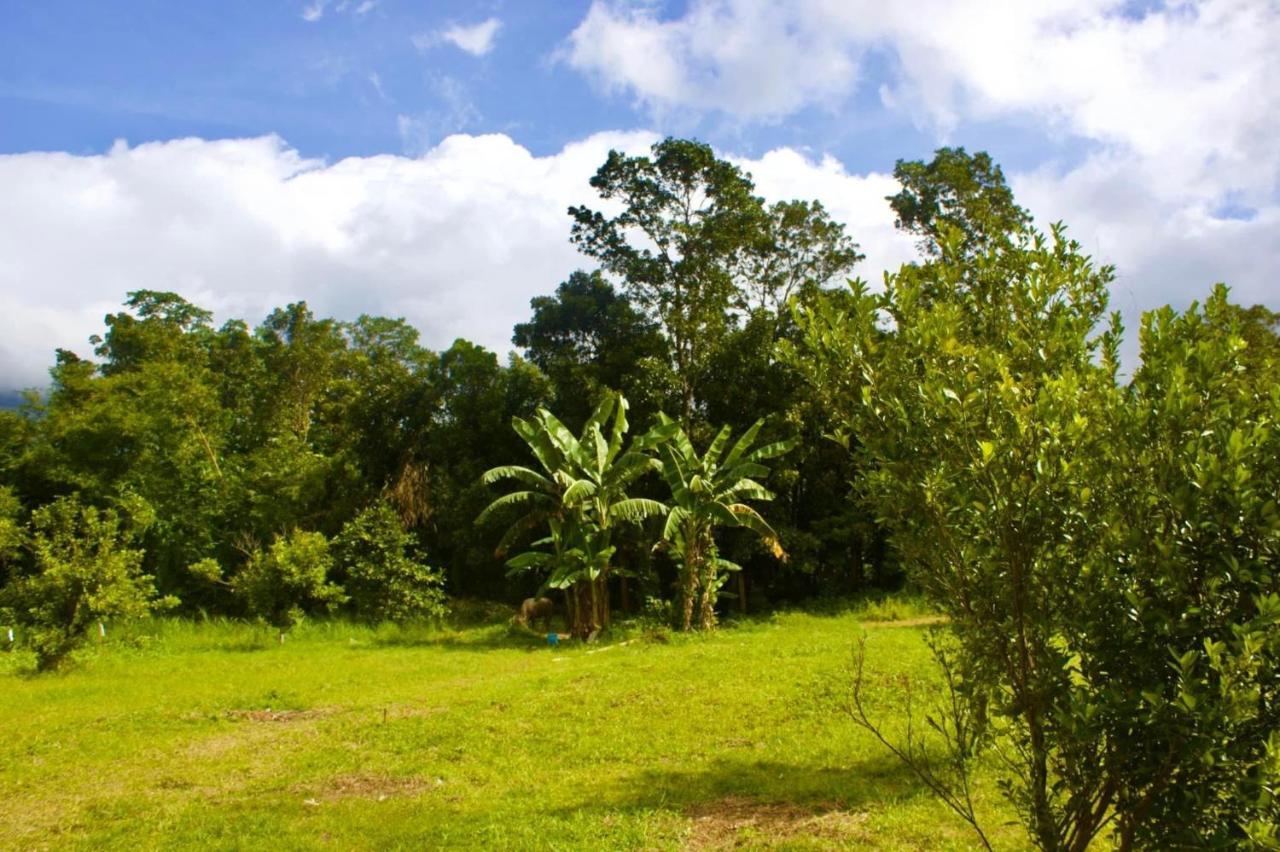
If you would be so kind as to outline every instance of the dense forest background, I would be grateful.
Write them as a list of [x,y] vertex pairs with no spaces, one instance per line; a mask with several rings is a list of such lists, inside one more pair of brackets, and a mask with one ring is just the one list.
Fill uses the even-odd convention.
[[[612,153],[591,182],[613,215],[586,208],[569,209],[570,237],[595,269],[574,271],[551,294],[533,299],[529,319],[512,330],[517,353],[505,358],[461,338],[441,352],[428,349],[404,320],[364,315],[350,322],[315,316],[303,301],[279,308],[255,325],[234,318],[215,328],[211,313],[172,292],[137,291],[107,318],[92,361],[58,349],[48,391],[28,392],[17,409],[0,411],[0,506],[7,532],[0,542],[0,580],[33,559],[27,533],[37,509],[71,496],[83,507],[108,510],[141,555],[141,569],[182,612],[244,614],[251,598],[230,581],[278,542],[305,532],[347,542],[362,529],[380,542],[369,558],[395,551],[448,593],[515,602],[539,589],[537,575],[511,576],[495,546],[502,528],[475,519],[498,492],[480,482],[487,468],[530,460],[510,421],[546,406],[575,431],[608,392],[625,394],[633,423],[644,425],[666,411],[702,446],[724,425],[739,433],[763,416],[766,440],[795,437],[798,447],[774,464],[765,483],[777,498],[761,509],[789,557],[781,562],[743,529],[720,532],[719,550],[743,568],[721,605],[743,608],[899,586],[905,578],[870,507],[858,498],[860,472],[843,423],[833,420],[826,393],[778,355],[780,343],[797,341],[797,312],[846,302],[860,256],[856,240],[816,202],[794,201],[765,206],[747,176],[700,143],[668,138],[644,158]],[[922,263],[938,257],[941,235],[954,229],[973,256],[1030,223],[988,155],[942,148],[931,162],[898,162],[895,172],[903,191],[889,199],[901,227],[919,239]],[[654,532],[634,527],[619,534],[614,605],[636,612],[646,601],[673,597],[674,565],[651,548]],[[350,586],[355,556],[324,563],[327,583]],[[1247,312],[1254,333],[1274,342],[1275,315],[1260,307]],[[333,598],[298,592],[301,609],[327,608]],[[661,497],[657,480],[639,482],[637,495]]]
[[[237,318],[215,327],[210,313],[173,292],[131,292],[120,312],[107,316],[91,360],[59,349],[47,391],[29,391],[16,409],[0,412],[0,494],[10,528],[25,528],[34,510],[73,494],[82,505],[116,512],[161,595],[176,598],[180,612],[242,614],[246,603],[226,581],[279,538],[304,530],[335,539],[363,512],[391,509],[407,534],[412,558],[441,572],[448,594],[516,601],[538,589],[538,577],[511,577],[494,547],[502,529],[474,522],[496,491],[479,483],[485,469],[529,458],[510,421],[546,406],[575,431],[610,389],[626,394],[632,422],[647,425],[661,410],[678,417],[698,443],[726,424],[737,432],[765,416],[765,438],[798,435],[801,446],[775,466],[767,484],[778,496],[766,511],[790,558],[779,563],[749,536],[726,532],[720,548],[744,567],[744,581],[727,592],[741,606],[895,586],[902,578],[871,516],[848,496],[856,471],[848,450],[826,436],[833,431],[815,397],[775,353],[776,343],[795,334],[792,306],[823,296],[823,288],[856,273],[857,245],[814,201],[764,206],[746,176],[699,143],[667,139],[648,159],[612,155],[592,184],[625,213],[610,219],[587,208],[569,211],[574,241],[599,268],[573,272],[550,294],[533,300],[529,319],[512,330],[517,353],[504,358],[462,338],[441,352],[422,346],[416,330],[400,319],[362,316],[350,322],[315,316],[303,301],[279,308],[255,325]],[[674,568],[652,552],[641,530],[620,541],[617,563],[632,575],[626,601],[615,586],[615,604],[637,611],[646,598],[670,597]],[[1002,179],[986,157],[940,151],[973,176]],[[909,190],[895,201],[906,228],[920,227]],[[28,560],[14,533],[0,566]],[[924,165],[899,164],[906,181]]]

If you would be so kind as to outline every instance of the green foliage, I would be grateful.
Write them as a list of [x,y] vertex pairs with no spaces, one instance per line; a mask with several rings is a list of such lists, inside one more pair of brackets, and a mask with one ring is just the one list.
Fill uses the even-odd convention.
[[27,542],[27,531],[21,520],[22,505],[10,487],[0,486],[0,590],[4,587]]
[[625,294],[620,293],[597,271],[589,274],[578,270],[558,286],[554,295],[535,297],[530,304],[533,311],[530,321],[515,325],[512,342],[524,349],[528,358],[549,378],[555,389],[555,409],[565,421],[576,425],[585,421],[604,394],[611,390],[624,394],[641,414],[653,415],[665,402],[661,386],[650,381],[653,370],[667,363],[666,345],[654,324],[639,313]]
[[141,617],[154,610],[174,605],[175,600],[157,598],[151,578],[141,572],[142,551],[127,548],[128,537],[116,512],[82,505],[75,497],[58,499],[32,513],[30,540],[32,559],[29,569],[17,573],[0,593],[0,604],[11,613],[25,644],[35,651],[39,670],[53,669],[83,643],[90,630],[100,622]]
[[577,438],[550,412],[541,408],[531,420],[513,418],[513,428],[526,443],[542,471],[511,465],[492,468],[481,479],[486,486],[506,479],[519,483],[519,489],[496,499],[477,517],[477,527],[495,513],[512,508],[524,509],[524,514],[510,526],[498,546],[499,554],[534,530],[546,528],[550,535],[533,543],[541,549],[521,553],[506,562],[513,572],[534,571],[545,577],[543,588],[566,590],[569,632],[583,638],[608,625],[611,561],[616,549],[611,540],[614,527],[620,524],[634,524],[666,511],[658,501],[628,496],[629,488],[656,465],[647,451],[676,431],[672,424],[661,425],[628,443],[627,399],[612,394],[599,405]]
[[679,384],[682,421],[688,424],[698,395],[694,375],[729,325],[729,309],[739,294],[735,275],[748,250],[760,245],[768,218],[749,178],[735,166],[716,157],[708,144],[669,138],[654,145],[650,156],[629,157],[613,150],[590,182],[604,200],[620,203],[624,210],[612,218],[583,206],[570,208],[573,242],[585,254],[599,261],[607,271],[620,277],[638,306],[659,324],[669,343],[674,374]]
[[[855,287],[851,305],[818,304],[801,318],[807,344],[790,358],[848,423],[847,439],[868,465],[864,486],[917,584],[948,617],[948,634],[934,646],[950,690],[936,727],[950,753],[947,773],[928,760],[931,748],[916,740],[893,746],[962,817],[976,824],[966,782],[974,754],[995,744],[1008,766],[1005,787],[1039,848],[1082,849],[1111,825],[1121,846],[1164,848],[1234,845],[1265,835],[1275,823],[1273,732],[1278,724],[1276,632],[1276,492],[1280,488],[1275,377],[1246,356],[1239,315],[1220,289],[1204,309],[1178,316],[1166,309],[1145,319],[1142,367],[1127,390],[1116,383],[1117,321],[1099,335],[1111,270],[1095,268],[1057,229],[1050,240],[1022,232],[973,257],[961,232],[945,230],[938,260],[892,275],[882,296]],[[854,718],[875,728],[860,708]]]
[[1116,726],[1106,734],[1124,748],[1124,785],[1117,808],[1121,835],[1147,848],[1219,848],[1272,838],[1280,821],[1276,744],[1280,723],[1280,428],[1280,368],[1247,342],[1250,314],[1229,303],[1227,289],[1219,285],[1202,307],[1194,304],[1180,315],[1167,308],[1145,315],[1140,335],[1142,360],[1110,438],[1122,451],[1112,450],[1094,470],[1095,486],[1108,511],[1090,512],[1106,522],[1108,534],[1085,568],[1101,588],[1114,623],[1090,620],[1079,638],[1084,663],[1107,673]]
[[358,616],[365,620],[375,622],[441,618],[447,612],[442,574],[414,558],[417,537],[404,529],[395,511],[389,504],[382,502],[363,510],[347,523],[333,541],[335,562],[344,579],[343,585]]
[[277,538],[265,551],[258,550],[231,580],[234,593],[242,599],[248,613],[282,630],[287,630],[303,619],[308,612],[330,612],[347,600],[341,587],[329,581],[333,561],[328,540],[322,533],[295,530]]
[[970,155],[962,148],[943,148],[936,150],[934,159],[928,163],[898,160],[893,175],[903,189],[887,199],[895,212],[897,227],[918,237],[920,249],[933,258],[940,256],[949,231],[958,232],[960,243],[951,247],[970,257],[975,257],[1024,231],[1030,223],[1030,215],[1016,204],[1000,168],[985,151]]
[[754,446],[764,421],[757,421],[730,446],[731,427],[723,426],[704,453],[698,454],[685,432],[662,414],[659,422],[672,432],[658,447],[662,475],[671,493],[661,540],[679,566],[679,584],[682,600],[681,628],[687,631],[693,628],[696,606],[698,627],[705,630],[715,626],[715,606],[719,590],[730,572],[741,570],[739,565],[721,557],[714,536],[718,528],[742,527],[757,535],[776,558],[786,558],[774,529],[746,501],[766,502],[774,497],[758,480],[769,474],[762,462],[782,455],[794,448],[796,441],[788,440]]

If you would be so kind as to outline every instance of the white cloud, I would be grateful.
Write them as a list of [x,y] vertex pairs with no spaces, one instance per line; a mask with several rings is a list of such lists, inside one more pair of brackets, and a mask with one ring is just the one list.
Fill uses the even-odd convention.
[[443,347],[460,335],[505,352],[513,323],[527,319],[529,298],[548,292],[584,262],[569,243],[567,206],[594,199],[588,181],[611,147],[641,153],[657,137],[643,133],[603,133],[539,158],[505,136],[452,136],[416,159],[388,155],[347,159],[331,164],[305,159],[277,138],[215,141],[187,139],[129,147],[121,143],[101,156],[37,153],[0,156],[0,185],[6,186],[6,202],[0,209],[0,289],[6,309],[0,313],[0,388],[43,383],[55,346],[88,354],[87,336],[101,330],[102,316],[118,309],[127,291],[145,288],[174,290],[216,312],[220,321],[236,315],[256,322],[273,307],[304,298],[318,313],[350,318],[365,312],[408,317],[432,346]]
[[473,25],[454,24],[446,28],[430,33],[417,35],[412,38],[413,43],[419,50],[424,50],[446,41],[476,57],[485,55],[491,51],[502,24],[498,18],[492,17],[484,21]]
[[[592,265],[569,244],[568,205],[600,203],[588,182],[611,148],[642,154],[658,137],[650,132],[599,133],[548,156],[536,157],[504,135],[451,136],[415,159],[389,155],[324,162],[303,158],[277,138],[213,141],[187,139],[129,147],[121,142],[101,156],[39,153],[0,156],[0,182],[8,194],[0,215],[0,289],[8,309],[0,314],[0,388],[43,383],[55,346],[88,354],[87,336],[101,330],[102,316],[118,309],[128,290],[171,289],[227,318],[261,319],[272,308],[303,298],[320,314],[351,318],[363,312],[406,317],[422,331],[426,344],[443,348],[460,335],[505,352],[514,323],[527,319],[529,298],[549,292],[574,269]],[[832,158],[813,162],[789,150],[776,150],[757,160],[734,159],[753,174],[766,198],[817,197],[849,227],[870,258],[862,273],[876,280],[880,265],[895,266],[909,256],[910,242],[893,232],[883,196],[893,191],[893,180],[883,175],[851,176]]]
[[741,118],[777,118],[814,102],[834,102],[849,92],[855,82],[860,49],[828,26],[824,18],[799,14],[790,3],[712,0],[693,2],[685,18],[662,21],[651,6],[607,3],[596,0],[558,55],[571,66],[591,76],[608,91],[631,91],[640,104],[660,114],[671,110],[722,111]]
[[[187,139],[128,147],[121,143],[99,157],[35,152],[0,156],[0,182],[7,190],[0,212],[0,389],[43,383],[55,346],[89,354],[86,340],[132,289],[176,290],[219,316],[258,320],[273,308],[303,298],[320,314],[351,318],[363,312],[407,317],[432,347],[444,347],[460,335],[503,352],[514,323],[527,319],[529,298],[549,292],[574,269],[591,265],[569,245],[568,205],[599,202],[587,182],[612,147],[639,154],[659,137],[648,132],[598,134],[539,158],[504,135],[450,136],[415,158],[387,155],[328,162],[305,159],[276,137],[215,141]],[[1262,205],[1250,221],[1221,218],[1191,190],[1167,186],[1131,155],[1099,155],[1065,174],[1049,167],[1011,177],[1018,196],[1044,220],[1063,217],[1089,252],[1120,267],[1113,303],[1133,317],[1137,310],[1203,296],[1216,279],[1231,282],[1240,301],[1280,304],[1273,271],[1280,266],[1280,205]],[[911,240],[895,231],[885,198],[897,189],[887,173],[853,174],[831,156],[812,158],[784,147],[756,159],[730,158],[752,174],[766,199],[819,198],[869,256],[856,272],[873,283],[913,255]]]
[[315,22],[321,19],[324,15],[326,4],[326,0],[316,0],[304,8],[300,16],[307,22]]
[[[339,14],[347,12],[357,17],[363,16],[375,8],[379,0],[363,0],[357,4],[351,0],[340,0],[333,8],[334,12]],[[304,8],[300,16],[309,23],[316,22],[323,18],[333,0],[314,0]]]
[[[853,91],[868,51],[890,60],[880,99],[942,141],[962,122],[1009,120],[1040,129],[1047,138],[1075,137],[1089,153],[1080,164],[1044,164],[1030,173],[1009,175],[1019,199],[1044,223],[1061,219],[1098,259],[1119,266],[1114,301],[1133,325],[1140,310],[1171,302],[1180,308],[1222,278],[1234,286],[1237,300],[1280,306],[1280,288],[1273,275],[1280,259],[1280,21],[1280,4],[1266,0],[1171,0],[1140,15],[1129,0],[1047,0],[1031,3],[1000,3],[989,0],[928,0],[887,4],[877,0],[693,0],[680,16],[662,20],[652,6],[597,0],[563,46],[560,58],[610,91],[629,93],[641,107],[660,117],[673,111],[724,115],[741,122],[779,120],[806,107],[838,104]],[[1226,201],[1255,211],[1248,221],[1214,215]]]

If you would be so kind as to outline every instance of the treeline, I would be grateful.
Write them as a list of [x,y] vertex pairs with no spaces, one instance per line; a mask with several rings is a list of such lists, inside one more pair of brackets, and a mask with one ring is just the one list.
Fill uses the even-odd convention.
[[[511,422],[546,407],[576,431],[612,390],[626,394],[632,422],[646,427],[667,411],[699,445],[724,426],[737,433],[765,417],[763,441],[798,436],[798,448],[774,468],[766,484],[777,496],[766,512],[790,559],[782,564],[745,533],[725,532],[718,548],[745,569],[727,596],[739,606],[895,585],[901,576],[869,514],[846,499],[856,469],[846,450],[827,437],[831,424],[794,369],[777,360],[774,346],[797,332],[790,305],[815,299],[824,285],[849,275],[861,257],[855,244],[815,201],[764,205],[746,175],[698,143],[668,139],[643,158],[612,153],[591,183],[624,211],[613,218],[583,207],[569,210],[573,240],[603,271],[574,272],[552,294],[532,300],[530,319],[514,328],[513,343],[523,353],[506,359],[462,339],[443,351],[428,350],[403,320],[363,316],[349,323],[315,316],[304,302],[277,309],[254,327],[237,318],[215,328],[210,312],[170,292],[130,293],[122,311],[107,316],[91,360],[58,350],[47,392],[30,394],[17,410],[0,412],[0,489],[4,528],[0,567],[6,580],[49,574],[51,547],[68,560],[79,535],[121,553],[178,612],[263,616],[285,623],[287,614],[343,607],[369,618],[414,608],[358,590],[359,563],[395,551],[404,571],[451,595],[518,600],[540,588],[537,575],[509,577],[505,557],[494,553],[503,519],[477,526],[476,518],[497,492],[480,482],[486,469],[533,459]],[[652,535],[623,533],[617,544],[621,580],[606,590],[619,606],[675,598],[677,565],[652,549]],[[662,485],[656,476],[638,485],[640,496],[656,496]]]

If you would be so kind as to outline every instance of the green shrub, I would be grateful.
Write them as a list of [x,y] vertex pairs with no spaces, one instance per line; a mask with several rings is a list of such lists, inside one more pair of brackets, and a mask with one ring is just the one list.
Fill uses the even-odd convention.
[[367,621],[404,621],[414,619],[439,619],[447,613],[443,585],[443,575],[410,555],[416,546],[416,537],[404,529],[396,512],[388,504],[380,503],[364,510],[345,525],[333,543],[333,550],[356,614]]
[[30,544],[32,559],[29,570],[17,573],[0,596],[26,644],[36,653],[38,670],[45,671],[57,667],[83,640],[95,623],[113,618],[135,618],[178,603],[174,598],[157,598],[152,578],[141,571],[142,551],[126,548],[128,538],[115,511],[82,506],[76,497],[61,498],[33,512]]
[[232,580],[233,591],[243,600],[249,614],[262,619],[283,631],[291,628],[310,612],[332,610],[347,600],[341,587],[328,580],[333,563],[328,541],[322,533],[295,530],[277,538],[267,550],[257,552]]

